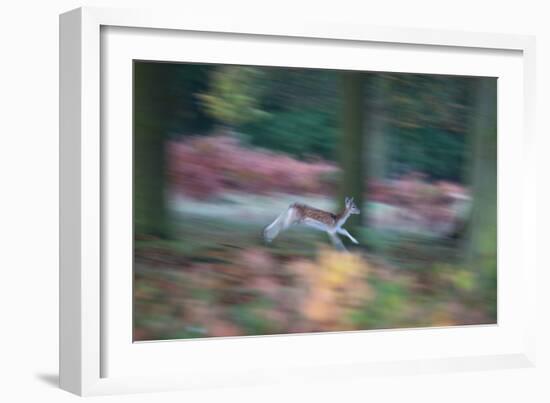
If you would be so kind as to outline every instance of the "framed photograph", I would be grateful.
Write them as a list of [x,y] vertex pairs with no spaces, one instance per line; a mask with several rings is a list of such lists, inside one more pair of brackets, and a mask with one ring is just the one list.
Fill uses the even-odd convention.
[[314,21],[289,22],[217,20],[147,11],[82,8],[60,16],[60,213],[60,386],[80,396],[290,381],[294,378],[330,380],[358,376],[534,366],[534,294],[536,266],[528,237],[535,224],[533,203],[534,183],[529,181],[534,95],[534,39],[527,36],[358,26]]

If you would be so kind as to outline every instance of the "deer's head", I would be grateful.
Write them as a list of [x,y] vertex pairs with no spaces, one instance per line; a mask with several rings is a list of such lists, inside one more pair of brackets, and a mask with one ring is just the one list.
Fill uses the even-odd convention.
[[345,200],[345,207],[349,214],[359,214],[360,212],[359,208],[357,208],[357,207],[353,199],[353,198],[346,197]]

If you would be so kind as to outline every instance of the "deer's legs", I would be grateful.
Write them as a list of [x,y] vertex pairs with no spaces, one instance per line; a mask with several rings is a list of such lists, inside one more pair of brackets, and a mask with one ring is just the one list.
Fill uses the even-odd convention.
[[358,241],[352,236],[351,235],[346,229],[342,228],[339,228],[337,232],[342,235],[344,235],[348,237],[353,243],[358,244]]
[[295,221],[296,220],[295,215],[295,211],[293,207],[289,207],[291,208],[288,208],[285,214],[284,220],[283,222],[283,226],[282,230],[286,229],[292,225]]
[[265,228],[263,233],[265,241],[270,242],[276,238],[280,231],[281,231],[286,212],[284,212],[275,219],[270,225]]
[[279,217],[275,220],[268,226],[264,230],[264,239],[268,242],[270,242],[277,237],[280,232],[284,230],[290,226],[294,223],[295,219],[294,209],[291,207],[279,215]]
[[328,235],[331,241],[336,249],[342,251],[347,251],[346,247],[344,245],[340,239],[337,235],[329,232],[327,232]]

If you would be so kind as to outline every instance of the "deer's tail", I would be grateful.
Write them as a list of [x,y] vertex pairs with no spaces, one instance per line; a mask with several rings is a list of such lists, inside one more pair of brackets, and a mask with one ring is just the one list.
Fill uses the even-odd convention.
[[281,232],[286,229],[290,226],[295,223],[296,219],[296,215],[295,210],[292,204],[289,208],[282,213],[269,225],[264,229],[263,234],[264,238],[266,242],[270,242],[274,240],[279,234]]

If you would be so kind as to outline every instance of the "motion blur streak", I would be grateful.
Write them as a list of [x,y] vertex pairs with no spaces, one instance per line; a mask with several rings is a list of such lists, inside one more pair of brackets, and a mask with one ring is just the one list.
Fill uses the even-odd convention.
[[[264,67],[134,62],[134,218],[135,230],[134,271],[134,340],[149,340],[496,323],[496,79],[397,73],[374,73]],[[263,229],[295,201],[336,214],[342,210],[345,197],[353,197],[362,213],[351,217],[344,227],[360,242],[356,245],[343,236],[348,252],[336,250],[323,232],[310,227],[294,226],[267,245],[262,237]]]

